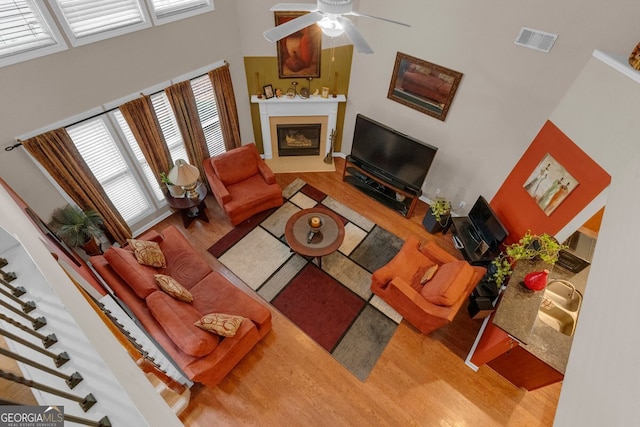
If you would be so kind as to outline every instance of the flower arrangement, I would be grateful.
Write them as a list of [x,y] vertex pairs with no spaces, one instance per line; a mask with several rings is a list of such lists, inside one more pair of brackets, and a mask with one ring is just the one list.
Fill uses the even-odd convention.
[[558,260],[559,252],[568,246],[559,243],[554,237],[544,233],[540,235],[532,234],[529,229],[526,234],[516,243],[506,246],[504,250],[492,261],[491,268],[493,272],[492,277],[498,287],[502,285],[508,278],[511,274],[514,264],[519,260],[530,260],[539,259],[552,266]]

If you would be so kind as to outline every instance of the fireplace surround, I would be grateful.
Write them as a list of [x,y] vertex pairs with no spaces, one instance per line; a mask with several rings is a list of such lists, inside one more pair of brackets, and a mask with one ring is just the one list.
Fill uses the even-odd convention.
[[[295,172],[336,170],[332,162],[328,164],[322,161],[331,149],[331,131],[336,129],[339,103],[346,102],[346,97],[342,94],[335,97],[323,98],[318,96],[304,99],[297,96],[293,98],[284,97],[280,98],[260,99],[253,95],[250,102],[258,104],[260,113],[260,122],[265,162],[276,172]],[[307,128],[308,125],[320,126],[318,146],[313,153],[296,153],[296,155],[283,155],[279,152],[278,139],[278,127],[287,126],[300,129]]]

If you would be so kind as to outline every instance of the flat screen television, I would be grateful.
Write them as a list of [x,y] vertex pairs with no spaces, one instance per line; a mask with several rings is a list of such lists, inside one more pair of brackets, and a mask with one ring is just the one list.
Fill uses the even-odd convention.
[[352,148],[350,156],[359,166],[371,173],[390,182],[394,185],[407,187],[416,191],[420,190],[435,156],[437,148],[401,133],[391,128],[362,115],[358,114],[356,118]]
[[508,235],[508,231],[500,221],[484,197],[480,196],[469,212],[468,217],[473,226],[474,231],[479,235],[473,238],[477,237],[482,240],[488,245],[490,250],[496,250]]

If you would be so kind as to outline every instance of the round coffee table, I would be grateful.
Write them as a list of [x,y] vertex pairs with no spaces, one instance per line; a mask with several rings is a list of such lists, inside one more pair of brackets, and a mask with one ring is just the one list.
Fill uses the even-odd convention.
[[[341,218],[333,212],[324,208],[303,209],[290,217],[285,226],[285,237],[287,242],[292,250],[302,256],[314,258],[318,259],[318,267],[321,267],[321,263],[322,257],[330,254],[337,250],[343,242],[345,233],[344,225]],[[317,232],[310,234],[311,229],[308,223],[309,219],[315,216],[320,217],[323,223],[321,228]]]

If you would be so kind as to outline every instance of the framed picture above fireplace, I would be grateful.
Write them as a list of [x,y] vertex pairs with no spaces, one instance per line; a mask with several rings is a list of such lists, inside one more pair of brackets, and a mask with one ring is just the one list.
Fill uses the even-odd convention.
[[[322,37],[321,28],[317,25],[313,24],[282,39],[277,42],[277,49],[279,73],[279,78],[320,78],[320,72],[321,45]],[[285,12],[279,11],[274,13],[276,26],[308,13],[306,12]]]

